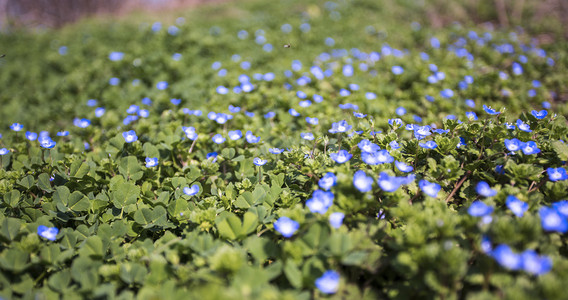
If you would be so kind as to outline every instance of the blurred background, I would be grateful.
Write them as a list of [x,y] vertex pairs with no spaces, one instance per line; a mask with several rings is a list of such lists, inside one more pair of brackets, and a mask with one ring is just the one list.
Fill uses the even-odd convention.
[[[568,0],[415,0],[401,0],[396,3],[407,2],[407,7],[420,8],[424,14],[424,20],[434,27],[443,27],[457,21],[464,24],[471,25],[487,23],[503,28],[522,27],[538,38],[543,43],[551,42],[558,38],[568,38]],[[198,5],[225,2],[229,0],[0,0],[0,29],[5,32],[16,29],[27,28],[57,28],[93,15],[118,17],[134,12],[161,13],[194,7]],[[357,4],[357,0],[350,1]]]

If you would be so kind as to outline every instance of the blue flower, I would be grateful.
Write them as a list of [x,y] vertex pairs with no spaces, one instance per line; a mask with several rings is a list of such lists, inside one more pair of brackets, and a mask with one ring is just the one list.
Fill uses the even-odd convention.
[[503,175],[505,172],[504,166],[502,165],[496,165],[495,170],[496,173],[500,175]]
[[145,160],[147,169],[148,168],[154,167],[158,165],[158,158],[156,157],[152,158],[146,157]]
[[523,70],[522,66],[518,63],[517,62],[513,62],[512,66],[512,70],[514,75],[519,75],[523,74]]
[[549,231],[555,231],[559,232],[564,233],[568,231],[568,219],[557,210],[553,208],[545,207],[541,207],[539,211],[539,215],[541,219],[541,225],[544,230]]
[[552,203],[552,208],[556,209],[559,213],[568,218],[568,201],[566,200],[562,200],[557,202]]
[[353,127],[346,122],[348,121],[343,120],[338,122],[332,123],[332,129],[328,130],[331,133],[340,133],[349,131],[349,130]]
[[546,110],[536,111],[537,110],[532,110],[531,113],[535,118],[540,120],[546,117],[548,113]]
[[437,197],[438,193],[441,189],[440,185],[436,183],[433,183],[423,179],[419,181],[419,186],[422,191],[429,196],[435,198]]
[[329,172],[322,176],[322,177],[318,182],[319,187],[327,191],[328,190],[332,187],[336,185],[337,179],[337,178],[334,173],[330,172]]
[[445,89],[440,92],[440,96],[443,98],[447,98],[445,99],[451,98],[455,95],[454,94],[453,90],[449,89]]
[[37,232],[39,236],[49,240],[51,241],[55,241],[56,239],[57,234],[59,233],[59,229],[55,227],[49,227],[42,225],[41,225],[37,227]]
[[501,113],[484,104],[483,107],[484,111],[489,114],[492,115],[497,115]]
[[399,143],[396,141],[391,141],[389,144],[389,146],[393,149],[399,149],[400,147]]
[[528,203],[521,201],[513,195],[509,195],[506,199],[506,206],[518,217],[522,217],[529,207]]
[[558,168],[548,168],[547,171],[549,178],[552,181],[559,181],[568,179],[568,175],[566,169],[560,167]]
[[514,130],[516,128],[514,124],[511,124],[507,122],[503,125],[505,125],[506,129],[510,130]]
[[88,105],[86,106],[93,107],[97,105],[97,100],[95,99],[89,99],[86,104]]
[[313,213],[325,214],[329,208],[333,204],[334,194],[328,191],[317,190],[313,192],[313,193],[311,198],[306,201],[306,205],[310,210]]
[[491,252],[491,256],[502,266],[510,270],[517,270],[522,267],[522,263],[521,256],[518,254],[513,252],[510,247],[504,244],[500,244]]
[[345,214],[340,212],[335,212],[329,215],[329,222],[332,227],[337,229],[342,225]]
[[301,133],[301,138],[305,139],[306,140],[310,140],[310,141],[315,139],[314,135],[313,134],[308,132],[309,133]]
[[325,273],[314,282],[316,286],[322,293],[327,294],[332,294],[336,293],[339,287],[339,281],[340,277],[339,273],[336,272],[332,270],[327,270],[329,271],[323,272]]
[[0,155],[2,156],[7,154],[11,151],[6,148],[1,148],[0,151]]
[[296,117],[300,116],[300,113],[295,110],[296,109],[290,108],[288,112],[289,112],[290,115]]
[[385,172],[381,172],[377,181],[380,187],[385,191],[389,192],[393,192],[397,190],[400,186],[402,184],[401,179],[401,178],[394,176],[390,176],[386,173]]
[[241,108],[237,106],[230,105],[229,104],[228,109],[231,113],[236,113],[240,112]]
[[242,138],[242,134],[241,130],[236,130],[232,131],[230,131],[229,130],[228,135],[231,140],[237,140],[241,138]]
[[138,115],[141,117],[146,118],[149,116],[149,111],[145,109],[142,109],[138,111]]
[[537,154],[541,152],[537,145],[534,141],[530,141],[525,143],[524,143],[521,150],[522,150],[525,155]]
[[484,181],[481,181],[477,184],[476,189],[477,193],[482,196],[487,197],[491,197],[496,195],[497,193],[498,192],[492,189],[491,189],[488,183]]
[[21,131],[24,127],[22,124],[18,123],[13,123],[10,127],[10,129],[17,132]]
[[403,123],[403,121],[399,118],[393,118],[395,119],[390,119],[388,120],[388,124],[392,127],[396,129],[396,128],[400,127]]
[[494,208],[495,207],[489,206],[483,202],[478,200],[477,200],[472,203],[468,209],[468,214],[475,217],[483,217],[489,215],[493,212]]
[[109,55],[109,59],[112,61],[119,61],[123,59],[124,55],[124,53],[120,52],[111,52]]
[[466,112],[465,114],[468,119],[471,120],[478,120],[478,118],[475,112]]
[[523,122],[522,120],[518,119],[516,122],[516,124],[519,129],[520,130],[526,132],[532,132],[529,125]]
[[306,122],[309,124],[314,125],[318,125],[319,121],[318,118],[316,118],[306,117]]
[[514,139],[505,139],[504,142],[505,146],[509,151],[514,152],[519,150],[524,146],[524,142],[521,141],[516,138],[512,138]]
[[126,131],[122,133],[123,138],[124,138],[126,143],[130,143],[134,142],[138,140],[138,138],[135,131],[133,130],[129,130],[131,131]]
[[105,108],[101,107],[99,107],[95,109],[95,116],[99,118],[103,116],[104,115],[106,111],[105,112]]
[[432,141],[428,141],[424,143],[422,142],[419,143],[419,146],[426,149],[433,149],[437,148],[437,146],[436,142]]
[[57,143],[50,138],[48,137],[40,140],[38,139],[39,143],[40,141],[40,146],[47,149],[51,149],[55,147],[56,144]]
[[365,140],[361,140],[358,144],[359,149],[363,152],[375,152],[380,150],[380,147],[377,145],[371,142],[367,139],[363,139]]
[[113,77],[109,79],[109,84],[115,86],[119,84],[120,83],[120,79],[116,77]]
[[346,162],[352,158],[352,154],[345,150],[341,150],[336,153],[330,153],[330,158],[336,162],[341,164]]
[[200,189],[198,184],[194,184],[190,187],[184,187],[183,192],[185,194],[189,196],[193,196],[197,194],[198,193]]
[[534,250],[525,250],[521,255],[522,269],[527,272],[534,275],[542,275],[548,273],[552,268],[552,261],[549,257],[545,256],[541,256],[537,254]]
[[365,95],[365,98],[368,100],[372,100],[377,98],[375,97],[377,97],[375,93],[369,92],[368,91]]
[[432,134],[430,131],[431,130],[431,126],[427,125],[425,126],[414,126],[413,129],[416,135],[417,134],[423,136],[428,136]]
[[274,148],[270,148],[269,151],[270,153],[275,154],[280,154],[286,149]]
[[253,143],[258,143],[260,141],[261,137],[257,137],[253,135],[251,131],[247,131],[246,135],[245,135],[247,142],[252,144]]
[[267,162],[267,160],[264,160],[257,157],[256,156],[253,160],[253,163],[258,166],[262,166],[266,164]]
[[28,140],[33,141],[37,139],[38,135],[37,133],[33,132],[27,131],[25,135]]
[[265,119],[269,119],[274,118],[276,114],[274,114],[276,113],[271,111],[267,113],[264,116]]
[[358,118],[363,118],[367,116],[367,114],[363,114],[358,112],[353,112],[354,116]]
[[165,90],[168,86],[168,82],[166,81],[161,81],[156,84],[156,88],[159,90]]
[[221,144],[225,142],[226,139],[220,134],[217,134],[212,137],[213,142],[217,144]]
[[194,127],[186,127],[182,126],[182,129],[186,135],[187,138],[191,140],[193,140],[197,139],[198,135],[196,132]]
[[150,106],[151,104],[152,106],[152,100],[150,98],[146,97],[144,97],[141,101],[142,104]]
[[359,170],[354,174],[353,179],[353,185],[361,192],[367,192],[372,190],[373,178],[369,176],[367,176],[365,172],[361,170]]
[[402,116],[406,114],[407,111],[406,110],[404,107],[398,107],[395,111],[395,112],[398,116]]
[[399,171],[404,172],[404,173],[411,172],[413,169],[413,167],[403,162],[397,161],[395,161],[395,165]]
[[174,105],[177,106],[181,103],[181,99],[172,98],[171,100],[170,98],[170,102]]
[[311,106],[312,104],[313,103],[309,100],[304,100],[299,102],[299,106],[304,108],[307,107]]
[[73,124],[77,127],[81,128],[85,128],[91,125],[91,121],[88,119],[83,118],[83,119],[76,118],[73,120]]
[[492,250],[492,245],[490,240],[487,236],[483,235],[481,241],[481,246],[480,244],[481,250],[485,253],[490,253]]
[[215,163],[217,159],[218,155],[218,153],[216,152],[211,152],[206,154],[206,159],[208,160],[212,159],[212,162]]
[[286,238],[290,238],[299,228],[299,223],[287,217],[281,217],[273,223],[274,229],[284,236]]
[[391,70],[393,74],[398,75],[402,74],[404,71],[404,69],[402,67],[398,66],[393,66]]
[[466,98],[465,103],[467,106],[472,108],[475,107],[475,102],[471,99],[467,99]]

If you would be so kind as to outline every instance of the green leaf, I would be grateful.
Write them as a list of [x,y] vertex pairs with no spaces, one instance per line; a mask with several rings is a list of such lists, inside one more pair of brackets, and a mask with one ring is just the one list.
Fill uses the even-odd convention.
[[285,275],[289,282],[293,287],[298,289],[302,287],[302,280],[303,282],[302,274],[300,270],[296,264],[291,260],[287,260],[284,264],[284,266],[283,270]]
[[551,145],[553,149],[557,155],[560,160],[564,161],[568,161],[568,145],[566,145],[566,144],[556,140],[556,141],[551,142]]
[[96,236],[89,236],[83,243],[79,249],[79,255],[97,258],[101,258],[104,254],[103,243],[100,237]]
[[148,142],[147,142],[143,144],[144,155],[147,157],[152,158],[157,157],[155,158],[160,158],[160,156],[158,148],[152,144]]
[[115,206],[115,207],[119,208],[123,208],[129,205],[136,204],[138,198],[140,193],[140,188],[132,183],[128,182],[123,182],[115,184],[111,191],[111,200]]
[[302,241],[304,241],[307,246],[314,250],[315,250],[325,243],[329,237],[330,231],[328,226],[326,224],[325,226],[320,223],[318,223],[311,226],[306,234],[302,237]]
[[136,263],[123,263],[120,267],[120,277],[125,283],[130,284],[138,283],[139,284],[143,283],[148,273],[147,269],[143,265]]
[[333,255],[337,257],[342,257],[348,253],[353,247],[351,240],[347,234],[342,233],[334,232],[330,237],[327,243],[327,247],[331,253]]
[[234,213],[224,211],[214,220],[220,235],[225,238],[232,240],[234,240],[241,235],[241,221]]
[[47,173],[42,173],[38,176],[38,180],[37,184],[38,188],[39,188],[44,191],[50,193],[54,190],[53,189],[51,186],[50,177]]
[[224,148],[221,152],[221,156],[226,159],[229,160],[233,158],[235,156],[236,152],[234,148]]
[[128,156],[121,159],[119,165],[119,173],[123,175],[127,180],[131,180],[135,181],[141,179],[143,175],[143,171],[141,166],[138,160],[135,156]]
[[69,269],[65,269],[57,272],[53,274],[53,275],[49,277],[48,282],[49,287],[58,292],[62,293],[66,291],[71,283],[71,273]]
[[249,208],[254,205],[254,200],[253,195],[252,193],[247,191],[240,195],[234,203],[234,206],[239,208],[243,208],[244,209]]
[[42,249],[40,253],[40,257],[43,261],[48,263],[50,264],[54,264],[58,259],[61,253],[60,246],[57,244],[52,244],[48,246],[43,248]]
[[134,215],[134,221],[137,223],[141,225],[146,225],[156,223],[162,218],[166,217],[166,209],[161,206],[156,206],[154,209],[144,208],[141,209],[136,211]]
[[4,195],[3,201],[8,207],[13,208],[17,207],[20,200],[21,195],[19,191],[15,189],[14,189]]
[[20,219],[12,218],[8,217],[3,220],[1,224],[2,224],[0,230],[0,235],[4,238],[9,241],[13,241],[20,231],[21,223]]
[[18,184],[28,190],[33,186],[35,185],[35,181],[33,176],[31,175],[29,175],[25,177],[18,181]]
[[69,211],[78,211],[76,212],[86,211],[90,209],[91,204],[88,198],[79,191],[75,191],[65,199],[61,202],[57,202],[57,207],[60,211],[64,212]]
[[245,236],[255,231],[258,225],[258,218],[256,214],[247,211],[244,215],[241,232]]
[[0,266],[4,269],[12,271],[16,273],[19,273],[24,270],[29,266],[29,254],[19,249],[5,249],[0,256]]

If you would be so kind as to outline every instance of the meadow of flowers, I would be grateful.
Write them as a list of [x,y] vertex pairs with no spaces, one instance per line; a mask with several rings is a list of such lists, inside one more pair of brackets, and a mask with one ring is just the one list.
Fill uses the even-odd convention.
[[205,7],[188,16],[165,21],[128,21],[110,24],[97,19],[57,31],[1,35],[1,44],[11,42],[20,54],[8,52],[0,71],[1,92],[0,185],[0,297],[7,299],[97,298],[144,299],[423,299],[562,299],[568,276],[568,166],[566,107],[567,57],[565,40],[543,47],[522,30],[506,31],[460,25],[434,30],[420,24],[420,17],[394,8],[392,12],[371,1],[330,1],[272,7],[254,2],[238,8]]

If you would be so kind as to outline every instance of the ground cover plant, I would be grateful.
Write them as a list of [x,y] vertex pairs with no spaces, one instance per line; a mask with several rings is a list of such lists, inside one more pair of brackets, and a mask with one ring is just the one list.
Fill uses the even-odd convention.
[[565,164],[568,156],[565,93],[567,48],[564,40],[543,47],[520,29],[509,32],[458,24],[437,31],[424,26],[414,4],[332,1],[324,2],[266,4],[255,2],[208,8],[170,22],[128,21],[117,24],[94,20],[57,31],[0,35],[1,45],[11,44],[0,71],[2,136],[0,140],[0,296],[4,298],[237,299],[434,299],[562,299],[568,276],[568,177]]

